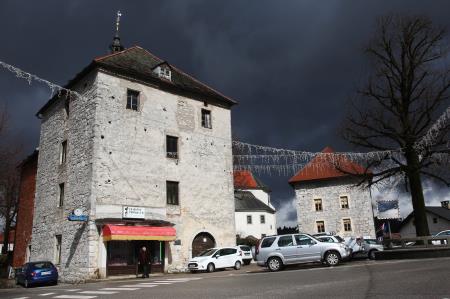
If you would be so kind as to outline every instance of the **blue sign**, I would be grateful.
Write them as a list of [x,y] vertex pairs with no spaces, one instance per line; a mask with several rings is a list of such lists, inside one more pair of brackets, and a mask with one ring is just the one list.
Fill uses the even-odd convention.
[[84,221],[82,222],[88,221],[88,216],[86,215],[82,215],[78,216],[73,214],[69,214],[68,219],[70,221]]

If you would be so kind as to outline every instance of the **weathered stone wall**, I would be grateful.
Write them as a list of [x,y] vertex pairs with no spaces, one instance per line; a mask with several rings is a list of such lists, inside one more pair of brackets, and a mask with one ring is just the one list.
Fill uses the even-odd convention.
[[[87,223],[68,221],[67,217],[74,208],[81,208],[87,215],[90,210],[90,202],[92,175],[92,162],[94,130],[94,118],[96,105],[95,96],[95,85],[96,73],[89,75],[72,88],[87,96],[82,98],[72,97],[69,116],[66,115],[63,98],[51,106],[45,113],[42,118],[36,187],[35,214],[33,225],[31,260],[46,260],[55,261],[56,255],[56,235],[62,235],[62,246],[61,263],[58,267],[62,281],[73,282],[84,281],[89,275],[89,260],[88,229],[91,225]],[[67,159],[65,164],[60,164],[61,143],[67,139]],[[63,206],[58,208],[59,198],[59,183],[65,183],[65,197]]]
[[[316,221],[324,221],[326,232],[334,232],[342,237],[355,236],[368,236],[375,237],[373,214],[370,195],[368,190],[353,186],[356,184],[351,179],[343,178],[328,181],[304,182],[295,186],[296,200],[299,229],[302,232],[313,234],[317,232]],[[351,218],[352,232],[345,232],[342,218]],[[340,196],[348,196],[349,200],[349,209],[342,209],[340,205]],[[323,211],[316,211],[314,201],[317,197],[322,199]]]
[[[173,94],[151,87],[103,73],[98,74],[98,100],[95,121],[94,153],[93,199],[96,205],[91,214],[94,219],[111,218],[122,219],[122,205],[146,207],[146,219],[158,220],[162,219],[174,223],[181,245],[175,245],[169,241],[168,271],[180,271],[185,269],[191,254],[192,241],[198,232],[207,231],[215,238],[218,246],[235,244],[234,204],[232,172],[231,129],[231,117],[229,109],[210,104],[205,107],[203,102]],[[166,182],[168,181],[179,181],[179,206],[166,205]],[[179,159],[166,158],[166,135],[177,136],[179,140]],[[139,111],[126,110],[126,101],[127,89],[140,91]],[[201,108],[212,110],[212,129],[202,128],[201,123]],[[98,234],[97,242],[103,242]],[[91,246],[99,248],[97,243]],[[99,263],[96,267],[103,268]]]

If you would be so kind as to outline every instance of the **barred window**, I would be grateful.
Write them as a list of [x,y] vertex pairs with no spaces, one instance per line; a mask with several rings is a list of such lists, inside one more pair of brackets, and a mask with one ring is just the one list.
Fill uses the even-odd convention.
[[166,145],[167,157],[170,158],[177,159],[178,157],[178,137],[170,136],[167,135],[166,138]]
[[325,228],[324,221],[316,221],[317,231],[319,233],[321,233],[325,232]]

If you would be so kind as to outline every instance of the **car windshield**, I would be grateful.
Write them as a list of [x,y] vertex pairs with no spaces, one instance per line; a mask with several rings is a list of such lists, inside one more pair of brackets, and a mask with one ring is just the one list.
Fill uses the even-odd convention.
[[199,254],[199,256],[209,256],[213,255],[216,251],[218,249],[209,249]]
[[345,242],[345,240],[341,237],[336,235],[335,237],[338,241],[339,242]]
[[43,269],[52,268],[52,264],[49,262],[38,262],[40,263],[36,263],[32,264],[33,268],[38,269]]

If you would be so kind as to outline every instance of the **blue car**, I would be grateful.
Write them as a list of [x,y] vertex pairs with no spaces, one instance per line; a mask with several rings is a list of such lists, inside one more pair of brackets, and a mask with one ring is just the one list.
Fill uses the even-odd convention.
[[51,262],[45,261],[41,261],[37,262],[32,262],[26,263],[23,267],[16,270],[16,274],[15,278],[16,284],[22,284],[26,288],[34,285],[43,284],[57,284],[58,278],[58,272],[55,266]]

